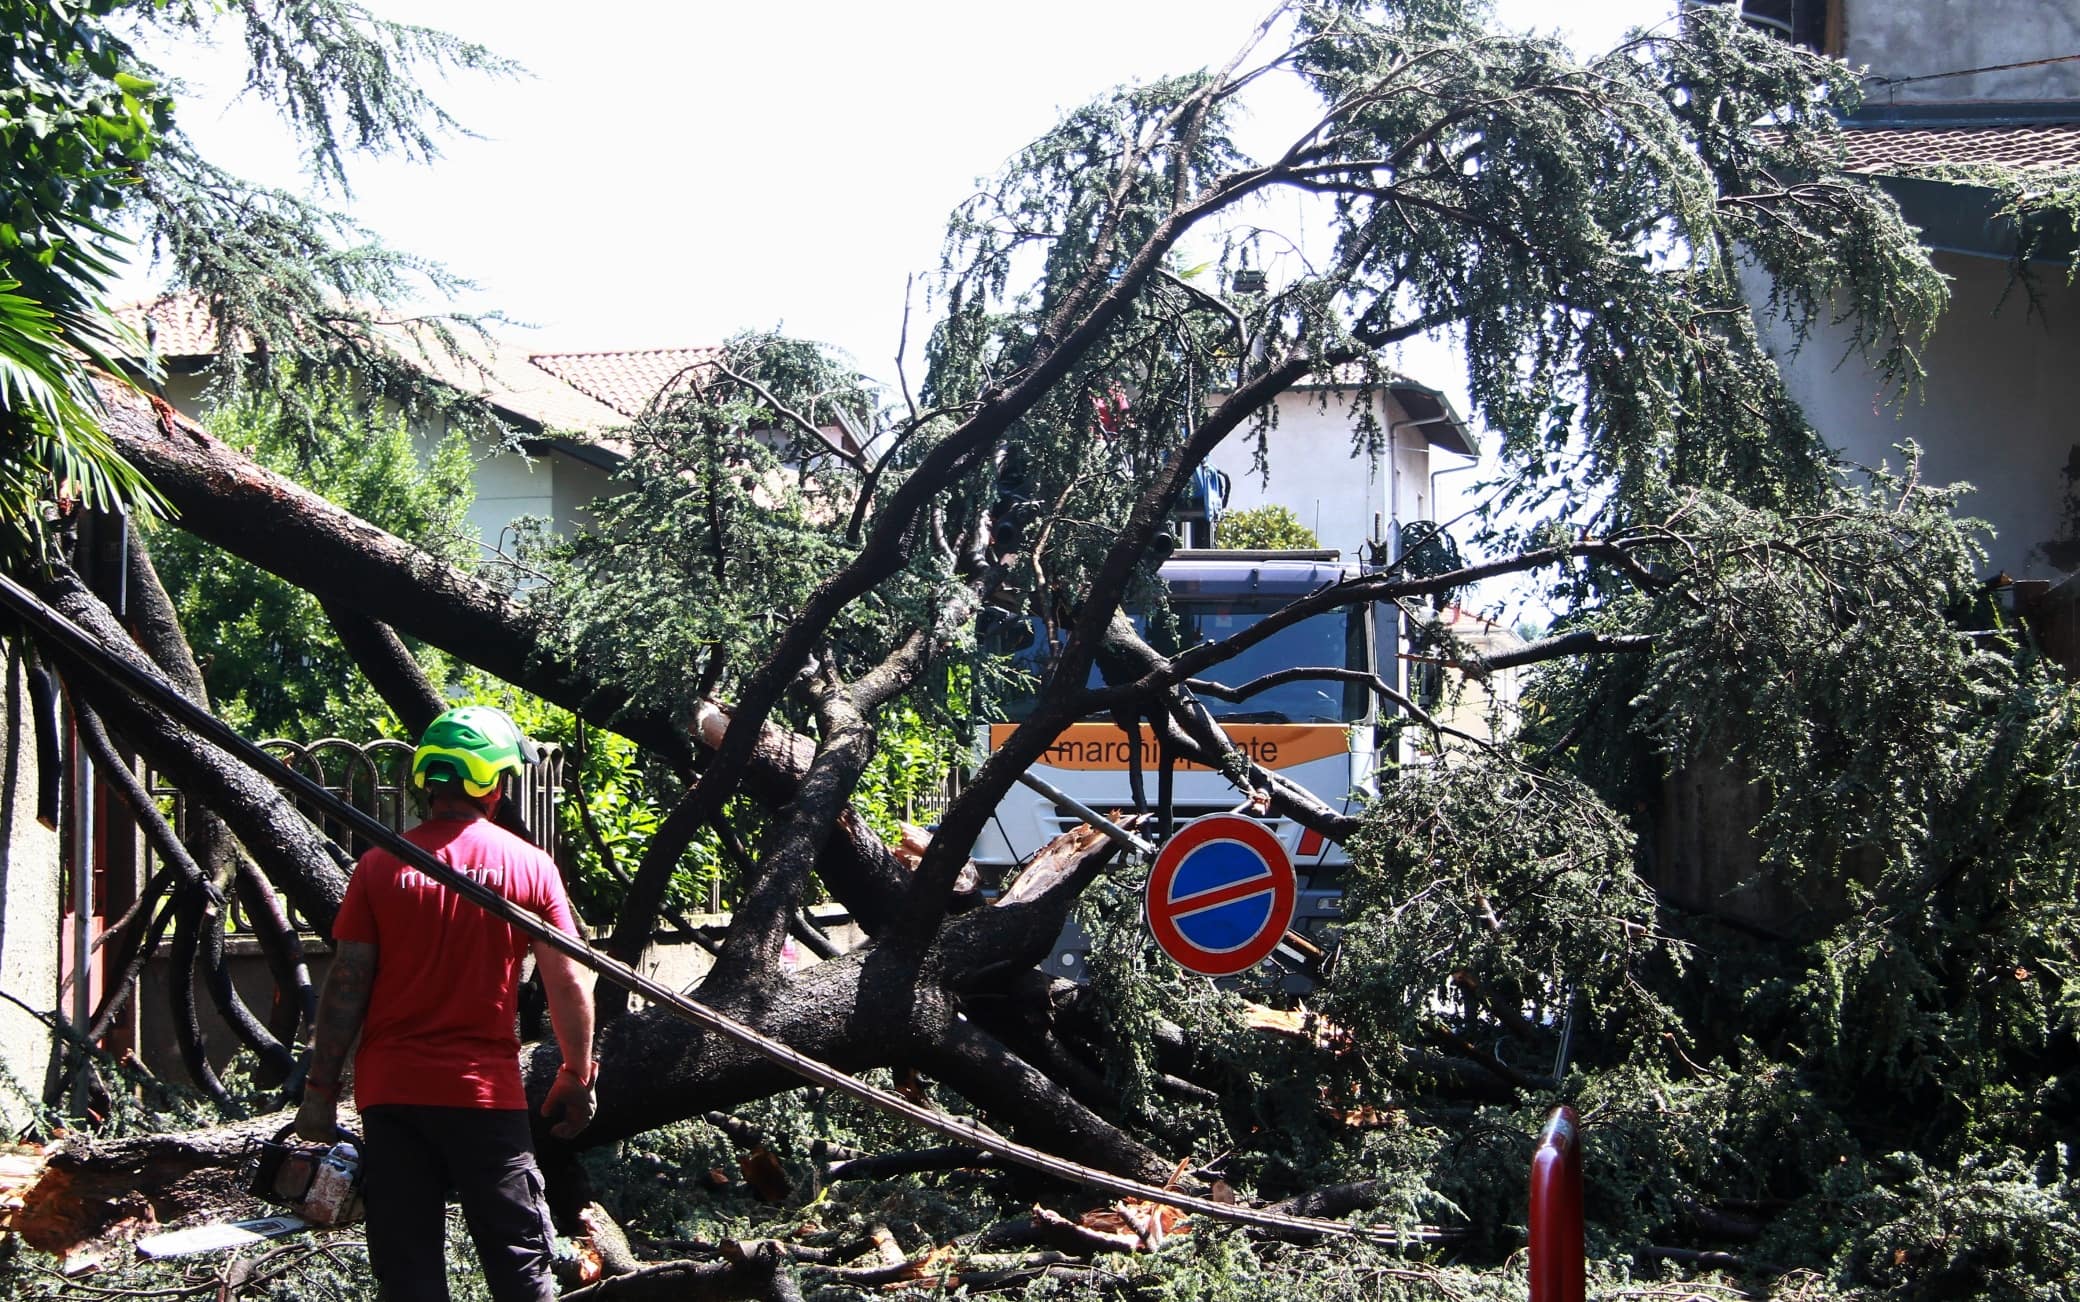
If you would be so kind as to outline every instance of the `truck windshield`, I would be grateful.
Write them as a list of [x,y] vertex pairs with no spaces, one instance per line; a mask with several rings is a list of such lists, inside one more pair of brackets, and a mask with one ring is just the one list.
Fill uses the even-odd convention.
[[[1234,688],[1278,670],[1302,667],[1364,669],[1369,667],[1364,615],[1358,607],[1319,615],[1286,628],[1201,676]],[[1213,716],[1235,723],[1360,723],[1370,716],[1370,696],[1364,684],[1318,679],[1287,682],[1232,703],[1203,692],[1199,698]],[[1146,617],[1136,614],[1133,621],[1157,650],[1168,656],[1202,643],[1233,636],[1285,604],[1275,597],[1213,597],[1196,595],[1172,597],[1175,629],[1151,628]],[[1001,627],[988,640],[1007,668],[1026,675],[1035,685],[1045,674],[1052,655],[1037,620],[1018,620]],[[1019,722],[1029,715],[1034,702],[1029,690],[1014,690],[999,701],[1000,718]],[[1089,679],[1094,688],[1104,683],[1095,665]]]
[[[1318,615],[1279,632],[1200,676],[1236,688],[1264,675],[1295,667],[1366,669],[1366,645],[1362,613],[1355,609]],[[1341,723],[1362,721],[1368,714],[1368,692],[1363,684],[1319,679],[1302,679],[1275,686],[1233,703],[1202,692],[1199,698],[1213,716],[1232,722],[1289,723]],[[1169,656],[1198,645],[1234,636],[1279,608],[1284,603],[1267,598],[1172,598],[1177,636],[1160,627],[1147,630],[1152,646]]]

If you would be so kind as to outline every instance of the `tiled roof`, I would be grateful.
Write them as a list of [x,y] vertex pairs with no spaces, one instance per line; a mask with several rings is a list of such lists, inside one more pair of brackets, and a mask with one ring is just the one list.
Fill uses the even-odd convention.
[[720,358],[721,349],[711,348],[666,348],[645,350],[531,354],[528,359],[533,365],[632,420],[638,418],[658,395],[669,388],[683,387],[694,371]]
[[[717,347],[532,354],[528,361],[574,388],[610,406],[631,421],[638,419],[658,396],[685,388],[705,369],[720,361],[724,351]],[[816,431],[833,450],[850,459],[860,455],[858,443],[846,429],[829,423]]]
[[201,297],[193,293],[165,294],[155,299],[114,307],[113,312],[117,317],[146,336],[163,358],[198,358],[212,356],[217,350],[216,330]]
[[[424,329],[383,327],[381,331],[401,357],[436,380],[477,398],[546,433],[594,435],[626,426],[635,415],[569,382],[550,369],[530,365],[531,358],[519,348],[465,329],[455,331],[455,354]],[[213,356],[217,350],[216,332],[199,295],[179,293],[114,308],[115,314],[148,336],[163,359],[199,359]],[[702,354],[713,350],[658,350],[652,354],[598,354],[603,357]],[[612,439],[595,439],[611,451],[626,452]]]
[[2080,168],[2080,110],[2073,121],[1978,125],[1910,125],[1856,126],[1842,132],[1845,168],[1849,171],[1882,174],[1908,173],[1940,165],[1994,165],[2017,169]]
[[[425,328],[387,327],[381,329],[399,355],[434,379],[480,399],[544,433],[578,435],[618,455],[627,455],[627,444],[607,435],[634,423],[660,393],[684,386],[697,370],[720,359],[723,350],[713,347],[529,354],[508,343],[466,330],[455,331],[455,355]],[[216,334],[198,295],[172,294],[116,308],[117,315],[151,336],[162,359],[207,358],[216,352]],[[818,431],[839,454],[855,458],[860,450],[845,429],[831,426]]]
[[598,435],[630,423],[619,411],[530,364],[525,352],[496,340],[460,330],[454,337],[460,356],[451,354],[437,339],[405,337],[395,341],[398,351],[412,364],[434,378],[540,428],[543,432],[589,435],[608,448],[625,454],[625,448]]

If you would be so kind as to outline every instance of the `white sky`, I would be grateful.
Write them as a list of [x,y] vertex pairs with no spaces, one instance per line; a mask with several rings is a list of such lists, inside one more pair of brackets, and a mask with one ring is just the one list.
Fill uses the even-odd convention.
[[[482,288],[458,307],[498,311],[537,328],[518,335],[540,351],[710,344],[740,329],[776,327],[845,347],[870,374],[891,377],[907,274],[935,268],[946,213],[1010,155],[1069,108],[1113,85],[1224,62],[1269,7],[1268,0],[1056,0],[1042,7],[987,0],[798,0],[768,4],[601,1],[585,6],[531,0],[370,0],[376,11],[465,35],[524,65],[532,76],[507,82],[465,76],[444,88],[443,103],[481,138],[452,140],[433,167],[359,163],[348,212],[391,245],[436,259]],[[168,60],[199,80],[179,117],[209,156],[247,178],[300,190],[305,180],[264,103],[227,103],[203,60]],[[1561,30],[1583,48],[1607,45],[1631,25],[1660,21],[1674,0],[1499,0],[1504,25]],[[1456,376],[1418,377],[1456,391]]]
[[[534,352],[707,345],[743,329],[776,328],[843,347],[868,374],[892,382],[907,275],[918,274],[912,350],[929,326],[922,288],[936,266],[947,212],[1064,111],[1113,86],[1225,63],[1270,8],[1270,0],[1054,0],[1043,7],[992,0],[770,0],[765,4],[690,0],[558,0],[366,0],[377,12],[473,38],[529,70],[517,81],[461,77],[437,96],[478,138],[451,140],[436,164],[350,163],[353,198],[338,205],[390,245],[434,259],[481,287],[454,308],[498,312],[534,328],[500,330]],[[234,100],[236,52],[175,54],[152,51],[194,84],[178,103],[181,122],[211,159],[248,179],[300,190],[307,180],[266,104]],[[1664,22],[1676,0],[1495,0],[1497,23],[1515,30],[1558,31],[1584,52],[1606,48],[1631,28]],[[1464,402],[1464,369],[1448,340],[1416,340],[1398,350],[1394,365]],[[1263,104],[1240,142],[1266,152],[1306,106]],[[1445,518],[1478,475],[1442,480]],[[144,297],[151,284],[141,273],[115,291],[118,298]]]

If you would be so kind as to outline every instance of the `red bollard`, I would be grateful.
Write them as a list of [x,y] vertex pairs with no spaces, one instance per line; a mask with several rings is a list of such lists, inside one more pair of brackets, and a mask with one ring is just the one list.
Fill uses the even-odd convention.
[[1540,1136],[1531,1167],[1529,1214],[1530,1302],[1584,1302],[1586,1282],[1581,1157],[1574,1111],[1563,1105],[1553,1112]]

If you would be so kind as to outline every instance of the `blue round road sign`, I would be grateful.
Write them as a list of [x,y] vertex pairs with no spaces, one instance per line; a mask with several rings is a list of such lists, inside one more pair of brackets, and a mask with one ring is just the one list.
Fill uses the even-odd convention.
[[1292,923],[1296,898],[1296,878],[1288,853],[1271,832],[1256,820],[1236,814],[1210,814],[1180,826],[1160,852],[1151,871],[1146,898],[1147,925],[1160,948],[1186,970],[1211,977],[1240,973],[1270,955]]

